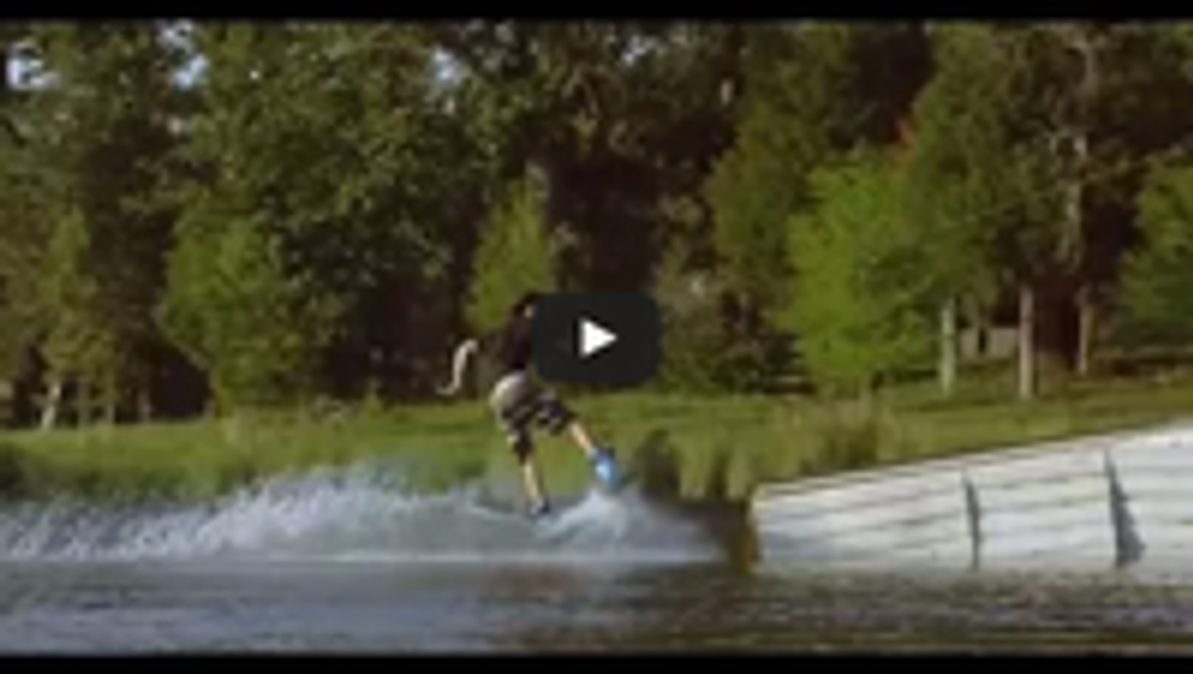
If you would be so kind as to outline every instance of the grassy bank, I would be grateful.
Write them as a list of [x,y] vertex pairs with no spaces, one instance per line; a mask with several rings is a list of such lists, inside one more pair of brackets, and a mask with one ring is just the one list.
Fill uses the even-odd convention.
[[[800,398],[725,397],[697,398],[634,394],[573,400],[597,432],[646,472],[652,485],[691,497],[742,497],[760,481],[812,475],[1079,434],[1142,426],[1184,417],[1193,409],[1193,382],[1105,381],[1052,388],[1030,405],[1007,400],[1004,382],[972,382],[954,399],[945,403],[928,385],[904,387],[865,406],[823,403]],[[15,433],[0,435],[0,487],[7,496],[41,498],[59,496],[137,498],[151,496],[202,498],[278,473],[322,465],[342,465],[373,456],[401,460],[413,488],[435,491],[473,479],[512,480],[513,463],[480,403],[444,406],[358,411],[317,419],[296,414],[273,414],[230,421]],[[553,488],[572,491],[586,483],[588,470],[572,447],[563,440],[544,440],[542,454]]]

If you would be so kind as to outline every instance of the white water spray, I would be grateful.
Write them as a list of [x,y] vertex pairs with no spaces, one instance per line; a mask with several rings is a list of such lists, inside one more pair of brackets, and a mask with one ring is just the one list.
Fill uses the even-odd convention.
[[616,497],[592,493],[576,504],[563,509],[554,519],[535,527],[519,516],[484,506],[475,487],[439,495],[418,497],[400,488],[391,475],[371,463],[346,468],[318,470],[294,477],[282,477],[203,505],[122,507],[35,503],[0,508],[0,561],[103,560],[285,559],[491,562],[530,561],[696,561],[716,557],[716,547],[695,524],[657,510],[630,489]]

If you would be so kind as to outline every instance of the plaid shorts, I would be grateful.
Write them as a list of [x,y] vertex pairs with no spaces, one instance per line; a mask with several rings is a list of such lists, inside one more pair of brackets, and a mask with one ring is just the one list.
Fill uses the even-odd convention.
[[536,385],[526,374],[517,373],[504,376],[494,387],[489,399],[490,407],[499,425],[505,432],[510,446],[521,459],[527,456],[532,448],[531,433],[534,427],[542,428],[553,434],[559,434],[575,418],[575,414],[550,390]]

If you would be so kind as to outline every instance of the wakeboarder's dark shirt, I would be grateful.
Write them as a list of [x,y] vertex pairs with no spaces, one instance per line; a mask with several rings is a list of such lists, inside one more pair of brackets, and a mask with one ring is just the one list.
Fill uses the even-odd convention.
[[532,320],[520,317],[509,321],[499,330],[491,334],[486,341],[491,345],[489,350],[501,376],[508,374],[527,371],[531,365],[532,355]]

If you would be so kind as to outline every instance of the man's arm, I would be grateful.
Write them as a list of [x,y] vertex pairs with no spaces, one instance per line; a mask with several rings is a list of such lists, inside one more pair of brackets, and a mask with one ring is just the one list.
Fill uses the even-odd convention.
[[453,352],[450,383],[438,390],[441,395],[450,396],[455,395],[462,387],[464,374],[469,362],[476,354],[479,345],[477,339],[471,338],[462,341]]

